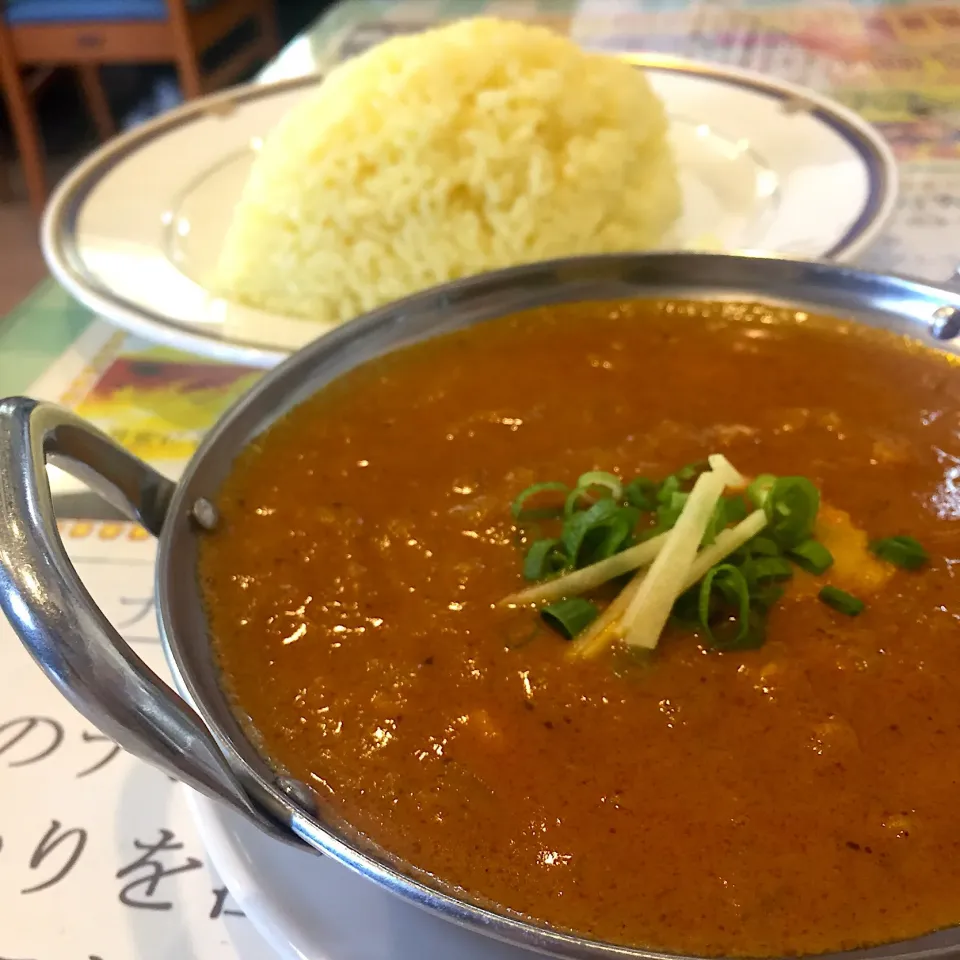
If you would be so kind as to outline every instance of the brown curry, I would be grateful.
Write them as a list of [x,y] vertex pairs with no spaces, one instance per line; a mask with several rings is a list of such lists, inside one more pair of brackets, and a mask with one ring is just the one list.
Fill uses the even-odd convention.
[[[640,302],[551,308],[484,324],[371,362],[329,386],[271,429],[241,457],[220,496],[222,523],[203,548],[202,568],[213,636],[229,690],[262,739],[265,751],[370,838],[443,882],[552,926],[606,940],[698,955],[776,955],[830,951],[910,937],[960,922],[960,374],[945,358],[887,335],[753,305]],[[932,558],[923,572],[896,571],[860,592],[868,606],[856,619],[841,616],[798,587],[776,605],[762,649],[719,654],[669,630],[652,661],[642,666],[613,648],[592,661],[570,662],[563,641],[529,610],[495,605],[522,584],[511,500],[536,479],[571,480],[588,468],[660,476],[716,450],[746,473],[803,473],[819,486],[826,501],[873,535],[910,534],[923,542]]]

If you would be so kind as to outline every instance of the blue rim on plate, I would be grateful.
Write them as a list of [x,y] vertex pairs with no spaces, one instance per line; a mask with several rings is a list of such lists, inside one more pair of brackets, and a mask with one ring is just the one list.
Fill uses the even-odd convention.
[[823,259],[838,260],[851,259],[864,248],[892,214],[898,191],[899,176],[896,160],[890,148],[875,129],[854,112],[812,91],[787,82],[773,79],[740,68],[684,60],[664,55],[627,55],[623,58],[645,69],[695,73],[729,85],[744,88],[792,106],[796,112],[805,112],[836,132],[862,160],[868,179],[868,193],[860,213],[844,235],[823,254]]

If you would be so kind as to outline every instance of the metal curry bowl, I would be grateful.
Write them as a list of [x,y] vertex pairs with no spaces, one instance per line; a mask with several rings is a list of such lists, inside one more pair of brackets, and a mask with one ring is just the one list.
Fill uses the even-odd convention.
[[[124,748],[209,796],[233,807],[269,834],[325,853],[407,900],[482,933],[556,957],[659,957],[663,954],[595,942],[542,926],[451,891],[361,839],[349,825],[317,808],[311,790],[274,770],[246,736],[218,682],[197,572],[198,543],[217,520],[212,503],[237,454],[261,431],[332,379],[373,357],[431,336],[524,309],[563,302],[646,297],[672,297],[707,300],[753,300],[836,315],[909,335],[950,352],[960,352],[960,293],[911,280],[875,275],[833,265],[773,259],[693,254],[641,254],[578,258],[526,266],[463,280],[417,295],[346,324],[295,354],[265,377],[217,423],[176,485],[116,445],[109,438],[62,409],[20,397],[0,402],[0,510],[6,520],[0,538],[0,604],[37,663],[77,709]],[[122,640],[81,585],[59,539],[44,465],[51,460],[83,479],[158,538],[157,609],[166,655],[184,699],[165,686]],[[906,942],[847,953],[844,957],[932,957],[960,951],[960,927]]]

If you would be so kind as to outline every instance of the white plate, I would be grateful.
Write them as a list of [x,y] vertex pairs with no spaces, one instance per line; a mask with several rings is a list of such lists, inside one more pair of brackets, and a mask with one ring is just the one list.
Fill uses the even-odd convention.
[[533,960],[538,955],[500,942],[448,922],[383,890],[333,860],[306,852],[266,836],[232,811],[188,789],[188,802],[209,857],[232,895],[265,940],[282,957],[291,960]]
[[[114,324],[154,341],[221,360],[270,366],[329,327],[265,314],[216,298],[203,285],[216,261],[233,207],[260,141],[292,104],[321,82],[317,76],[269,85],[243,87],[187,104],[115,140],[87,159],[63,181],[48,205],[42,228],[42,247],[52,273],[76,298]],[[747,71],[653,55],[627,58],[645,69],[666,106],[682,180],[685,214],[665,246],[672,248],[756,251],[810,258],[854,259],[875,237],[893,209],[897,188],[896,161],[878,133],[849,110],[812,92]]]

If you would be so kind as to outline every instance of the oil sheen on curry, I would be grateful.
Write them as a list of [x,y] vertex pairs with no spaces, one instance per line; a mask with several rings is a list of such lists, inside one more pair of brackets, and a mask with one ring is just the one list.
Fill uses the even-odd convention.
[[[322,801],[376,843],[448,886],[543,924],[604,940],[699,956],[809,954],[908,938],[960,922],[960,376],[948,359],[887,334],[757,305],[644,301],[555,307],[500,319],[394,353],[347,374],[293,411],[244,452],[219,496],[222,522],[202,548],[201,565],[213,636],[228,690],[273,762],[314,788]],[[532,582],[565,576],[561,544],[543,549],[552,560],[525,580],[533,543],[563,539],[566,523],[606,498],[630,523],[615,551],[679,533],[709,455],[721,455],[752,484],[731,516],[724,535],[770,503],[756,497],[755,478],[801,478],[783,494],[802,514],[804,489],[820,496],[815,526],[802,534],[833,560],[826,570],[777,540],[773,526],[718,565],[704,601],[702,580],[678,598],[655,649],[630,647],[624,631],[609,634],[585,657],[536,603],[503,602]],[[581,596],[585,622],[654,574],[655,559],[645,573],[625,573]],[[635,477],[653,498],[647,511],[619,506]],[[754,592],[753,570],[781,571]],[[601,479],[568,500],[584,473]],[[714,600],[730,608],[716,621]]]

